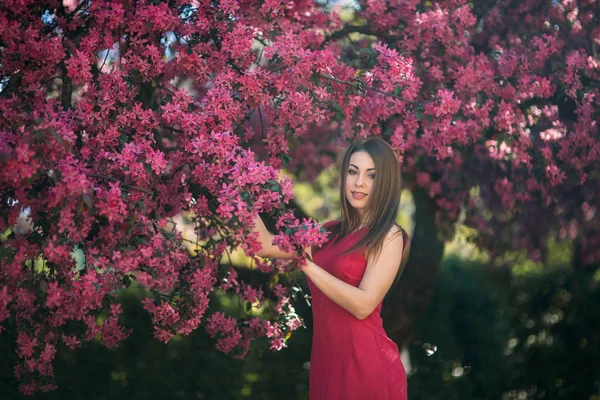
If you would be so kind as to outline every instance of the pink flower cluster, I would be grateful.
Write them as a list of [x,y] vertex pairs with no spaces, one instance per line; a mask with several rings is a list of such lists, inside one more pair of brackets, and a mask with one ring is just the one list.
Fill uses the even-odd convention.
[[289,211],[279,217],[277,221],[276,226],[280,233],[274,237],[273,244],[277,245],[280,249],[286,252],[296,253],[301,260],[305,259],[301,249],[314,245],[321,245],[326,241],[328,232],[318,224],[305,219],[302,222],[295,217],[291,211]]

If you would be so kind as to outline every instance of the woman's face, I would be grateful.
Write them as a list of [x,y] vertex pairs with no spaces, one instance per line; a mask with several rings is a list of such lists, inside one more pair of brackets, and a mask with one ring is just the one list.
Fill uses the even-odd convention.
[[366,209],[374,182],[375,176],[375,167],[374,162],[370,155],[364,151],[357,151],[351,155],[347,172],[345,188],[345,193],[350,205],[356,209],[361,217]]

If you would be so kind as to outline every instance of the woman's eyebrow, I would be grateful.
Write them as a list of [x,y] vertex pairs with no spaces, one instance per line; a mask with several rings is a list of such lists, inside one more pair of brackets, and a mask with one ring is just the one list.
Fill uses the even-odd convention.
[[[349,166],[351,166],[359,170],[361,169],[356,166],[357,165],[352,164],[349,164]],[[366,171],[371,171],[376,169],[374,168],[370,168],[366,169]]]

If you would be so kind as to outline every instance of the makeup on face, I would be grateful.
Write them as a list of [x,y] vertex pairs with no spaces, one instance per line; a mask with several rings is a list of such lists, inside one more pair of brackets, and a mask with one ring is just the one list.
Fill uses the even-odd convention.
[[351,205],[361,212],[366,206],[375,177],[375,169],[373,160],[368,153],[361,151],[355,153],[351,156],[347,172],[346,181],[346,195]]

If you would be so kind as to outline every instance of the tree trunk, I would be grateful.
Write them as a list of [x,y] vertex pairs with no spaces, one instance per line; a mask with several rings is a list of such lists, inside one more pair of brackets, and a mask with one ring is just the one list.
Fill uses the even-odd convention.
[[438,239],[435,217],[438,207],[423,189],[416,188],[413,193],[416,210],[415,215],[415,228],[411,239],[409,257],[403,272],[398,282],[392,289],[384,301],[382,316],[385,328],[389,336],[401,348],[410,340],[412,329],[416,321],[428,307],[438,270],[443,256],[444,242]]

